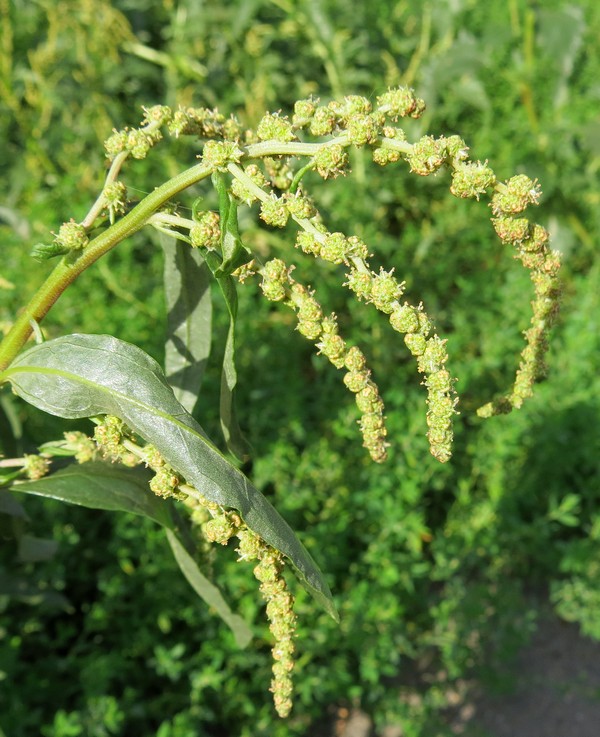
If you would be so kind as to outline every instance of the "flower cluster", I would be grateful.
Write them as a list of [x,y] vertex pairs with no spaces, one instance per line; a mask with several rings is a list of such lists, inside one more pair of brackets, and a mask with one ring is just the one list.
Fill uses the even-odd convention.
[[509,412],[514,408],[519,408],[532,393],[534,383],[546,374],[544,357],[548,348],[547,335],[558,314],[561,289],[559,280],[560,258],[559,253],[548,248],[549,232],[538,224],[531,224],[526,217],[514,217],[522,214],[528,206],[537,204],[541,195],[539,184],[525,175],[517,175],[497,187],[491,203],[493,213],[496,217],[491,220],[501,241],[515,249],[515,257],[529,270],[536,298],[532,301],[532,315],[530,326],[525,332],[526,345],[521,354],[521,359],[512,390],[509,394],[486,404],[478,410],[478,416],[485,417]]
[[260,584],[260,591],[266,602],[266,611],[270,629],[275,641],[272,651],[273,661],[271,689],[276,710],[281,718],[288,716],[291,710],[293,689],[292,678],[296,616],[293,610],[294,598],[287,586],[283,573],[284,562],[282,555],[247,528],[244,527],[236,532],[239,542],[238,552],[240,560],[259,560],[253,571]]
[[428,391],[427,434],[432,455],[442,463],[450,459],[453,436],[452,421],[455,413],[456,399],[451,376],[445,367],[447,359],[446,343],[436,335],[430,336],[433,325],[421,306],[415,308],[405,301],[402,305],[400,301],[405,285],[397,281],[392,272],[386,272],[382,269],[376,274],[363,269],[352,269],[347,276],[347,284],[359,299],[372,304],[383,313],[388,314],[390,323],[393,328],[404,335],[405,344],[416,359],[418,371],[425,375],[425,384]]
[[271,259],[260,271],[262,278],[261,288],[266,298],[273,301],[283,301],[295,310],[298,321],[297,330],[308,339],[315,342],[319,352],[327,357],[334,366],[347,369],[343,382],[355,396],[356,403],[361,415],[359,425],[363,438],[363,444],[375,462],[384,462],[387,457],[386,427],[383,412],[384,407],[377,386],[372,380],[364,355],[357,347],[348,347],[339,333],[335,315],[324,316],[321,306],[315,298],[313,292],[291,278],[291,271],[281,259]]
[[89,241],[85,227],[72,219],[64,223],[60,226],[58,234],[55,235],[54,243],[64,251],[62,252],[78,251],[84,249],[87,245]]
[[188,108],[181,108],[173,113],[167,127],[170,134],[176,138],[182,135],[193,135],[203,139],[223,139],[234,141],[240,138],[242,129],[238,121],[233,117],[227,118],[215,109],[186,107]]
[[107,155],[111,160],[121,153],[127,153],[136,159],[144,159],[150,150],[162,137],[160,130],[156,129],[151,130],[140,128],[126,128],[121,130],[114,130],[112,135],[105,142],[105,148]]

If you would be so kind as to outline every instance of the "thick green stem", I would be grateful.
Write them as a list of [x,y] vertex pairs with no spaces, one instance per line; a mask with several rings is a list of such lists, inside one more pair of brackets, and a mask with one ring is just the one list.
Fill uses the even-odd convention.
[[89,244],[77,259],[69,262],[65,259],[58,264],[22,312],[0,345],[0,371],[4,370],[12,361],[26,342],[32,332],[32,322],[40,322],[45,316],[68,286],[88,267],[123,240],[142,228],[152,214],[176,194],[210,175],[210,169],[203,164],[198,164],[166,182],[147,196],[132,210],[116,223],[94,239]]

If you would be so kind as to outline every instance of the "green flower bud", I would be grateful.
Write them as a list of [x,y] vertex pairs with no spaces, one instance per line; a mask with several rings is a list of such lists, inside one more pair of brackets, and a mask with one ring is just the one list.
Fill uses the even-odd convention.
[[158,130],[150,134],[138,129],[127,130],[125,149],[130,152],[132,157],[139,160],[145,158],[151,147],[162,137]]
[[304,231],[299,231],[296,238],[296,247],[299,247],[305,253],[317,256],[320,254],[321,248],[321,244],[312,233]]
[[530,237],[525,240],[520,244],[521,250],[529,252],[541,252],[545,250],[549,240],[550,236],[549,232],[539,224],[534,224],[531,230]]
[[365,369],[366,365],[366,359],[359,347],[353,346],[348,351],[345,357],[345,366],[350,371],[361,371]]
[[332,133],[336,125],[336,115],[327,107],[318,107],[314,112],[314,114],[310,123],[310,133],[314,136],[324,136]]
[[503,185],[499,186],[499,191],[495,192],[492,201],[492,210],[495,215],[508,214],[516,214],[521,212],[527,208],[530,204],[538,204],[541,194],[541,190],[537,180],[532,180],[525,175],[516,175],[510,179]]
[[89,241],[85,227],[72,219],[68,222],[64,223],[60,226],[59,231],[54,240],[57,245],[69,251],[83,250]]
[[126,150],[127,140],[127,130],[119,130],[113,129],[112,135],[103,143],[108,157],[112,159]]
[[404,341],[407,347],[413,355],[417,356],[421,356],[426,351],[427,341],[425,337],[417,333],[409,333],[404,336]]
[[354,117],[368,115],[372,112],[372,103],[365,97],[357,95],[350,95],[345,97],[342,104],[338,107],[337,101],[330,102],[330,107],[335,113],[337,108],[339,117],[346,123],[352,120]]
[[348,119],[346,126],[349,142],[359,147],[367,144],[374,144],[378,139],[380,130],[376,120],[370,115],[358,114]]
[[158,469],[154,477],[150,480],[149,485],[150,489],[158,496],[164,498],[174,497],[177,498],[179,496],[176,491],[181,482],[181,478],[167,465]]
[[257,135],[260,140],[275,140],[283,142],[288,142],[297,139],[292,129],[292,125],[287,116],[282,116],[278,113],[267,113],[260,121],[257,128]]
[[486,190],[494,186],[496,182],[496,177],[492,169],[487,166],[487,162],[483,164],[480,162],[470,162],[457,165],[452,174],[452,183],[450,187],[451,193],[457,197],[464,198],[474,198],[479,200],[480,195],[485,194]]
[[392,313],[397,305],[397,300],[401,297],[403,290],[403,285],[399,284],[393,274],[393,270],[386,272],[382,268],[379,274],[373,277],[371,290],[370,299],[377,309],[388,314]]
[[367,245],[362,240],[356,236],[351,236],[346,239],[346,258],[353,258],[368,259],[370,255]]
[[269,225],[282,228],[286,225],[289,218],[289,212],[283,198],[278,198],[276,195],[272,194],[269,199],[261,201],[260,218]]
[[379,110],[387,115],[392,121],[397,121],[399,117],[413,116],[418,111],[420,115],[421,108],[424,108],[424,102],[416,97],[413,90],[407,87],[398,87],[400,88],[390,89],[385,93],[377,97],[377,101]]
[[375,275],[369,272],[358,271],[353,269],[347,276],[347,282],[345,283],[356,295],[360,300],[369,300],[371,295],[372,288]]
[[158,122],[162,124],[168,123],[172,119],[173,113],[170,107],[162,105],[156,105],[149,107],[141,107],[144,113],[144,117],[142,121],[142,125]]
[[346,344],[342,337],[336,334],[327,333],[322,329],[321,339],[317,346],[319,352],[327,357],[334,366],[341,368],[344,366],[346,350]]
[[529,221],[525,218],[515,218],[506,216],[502,216],[497,218],[492,218],[492,223],[498,236],[503,242],[515,245],[519,244],[523,241],[528,238],[530,231],[530,226]]
[[190,228],[190,240],[192,247],[203,247],[213,251],[219,248],[221,240],[220,217],[218,213],[212,211],[208,211],[199,215],[196,224]]
[[103,191],[103,196],[105,201],[105,205],[111,214],[121,214],[125,212],[127,197],[127,192],[125,184],[119,181],[117,181],[107,184]]
[[236,526],[233,521],[228,515],[221,514],[208,521],[204,526],[203,531],[207,539],[211,542],[215,542],[224,545],[233,537],[236,532]]
[[234,141],[224,141],[208,140],[204,145],[201,157],[203,163],[212,170],[226,171],[229,163],[239,163],[243,154]]
[[[239,200],[249,205],[250,205],[259,198],[251,191],[238,179],[234,178],[231,185],[231,193]],[[244,169],[245,174],[250,177],[255,184],[261,188],[265,187],[267,183],[264,175],[257,165],[251,164]]]
[[369,374],[368,370],[361,370],[359,371],[350,371],[344,375],[344,383],[349,390],[354,393],[358,393],[366,387],[369,381]]
[[336,264],[340,264],[346,260],[347,244],[347,240],[343,233],[338,232],[334,233],[328,233],[321,245],[320,253],[320,257],[325,260]]
[[33,480],[37,480],[45,476],[49,472],[50,466],[50,460],[40,455],[29,454],[24,456],[25,463],[23,469],[28,479]]
[[441,339],[436,335],[426,341],[426,347],[422,354],[418,356],[417,364],[420,372],[429,374],[439,370],[443,367],[447,360],[446,341]]
[[313,158],[314,165],[317,171],[324,179],[333,178],[345,174],[348,164],[348,155],[344,147],[338,144],[332,144],[320,148]]
[[407,155],[407,159],[411,167],[411,171],[422,176],[426,176],[438,170],[444,163],[447,155],[446,142],[444,138],[436,139],[431,136],[424,136],[413,145],[411,152]]
[[236,531],[239,542],[238,547],[236,551],[239,556],[239,560],[253,560],[259,558],[263,548],[264,544],[259,536],[255,533],[244,526],[243,528]]
[[316,213],[314,206],[311,201],[300,193],[285,193],[284,200],[290,214],[295,217],[301,219],[308,219],[314,217]]
[[469,149],[465,141],[459,135],[453,135],[446,138],[446,147],[448,156],[454,161],[455,165],[459,162],[467,161],[468,157],[468,151]]
[[396,305],[390,316],[390,323],[395,330],[401,333],[418,333],[420,328],[419,314],[418,310],[407,303],[403,305]]
[[292,120],[293,125],[297,127],[303,127],[309,123],[314,115],[317,108],[318,99],[317,101],[311,99],[298,100],[294,105],[294,114]]
[[380,166],[384,166],[391,163],[395,163],[401,159],[401,152],[386,147],[383,144],[382,146],[374,148],[372,154],[373,161]]

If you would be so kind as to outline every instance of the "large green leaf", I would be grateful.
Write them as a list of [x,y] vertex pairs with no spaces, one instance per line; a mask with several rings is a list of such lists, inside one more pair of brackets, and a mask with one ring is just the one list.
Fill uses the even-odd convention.
[[211,329],[212,307],[210,289],[211,273],[199,251],[165,234],[160,234],[160,240],[164,254],[164,283],[167,312],[167,338],[165,348],[165,371],[167,379],[174,391],[175,396],[188,412],[192,412],[198,396],[201,380],[211,348]]
[[155,445],[169,463],[207,498],[225,507],[237,509],[248,526],[267,542],[287,556],[295,567],[303,584],[333,617],[338,619],[329,589],[314,561],[289,526],[257,489],[211,443],[202,429],[176,399],[157,363],[139,348],[110,336],[76,334],[55,339],[34,347],[19,356],[0,378],[11,382],[16,393],[35,406],[51,414],[67,418],[80,418],[103,414],[116,415],[122,419],[145,440]]
[[[252,637],[252,632],[242,618],[233,613],[217,587],[202,574],[194,558],[195,550],[182,520],[172,512],[172,506],[151,492],[148,485],[150,474],[141,468],[129,468],[105,462],[89,462],[81,465],[75,464],[44,478],[15,485],[12,490],[47,497],[93,509],[128,512],[147,517],[163,526],[176,561],[185,577],[195,591],[224,621],[232,630],[239,647],[246,647]],[[28,546],[19,548],[30,556],[46,552],[38,540],[36,545],[28,539]]]
[[147,517],[167,528],[173,528],[173,522],[168,506],[148,488],[150,474],[142,468],[129,469],[119,465],[106,462],[89,462],[84,464],[73,464],[53,474],[34,481],[29,481],[14,485],[11,490],[47,497],[89,508],[111,511],[123,511]]

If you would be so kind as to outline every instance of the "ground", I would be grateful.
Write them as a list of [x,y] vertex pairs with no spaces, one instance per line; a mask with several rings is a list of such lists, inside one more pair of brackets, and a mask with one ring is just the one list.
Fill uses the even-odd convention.
[[[531,641],[507,667],[506,677],[501,680],[511,688],[500,695],[474,680],[465,699],[451,720],[453,731],[463,737],[600,737],[600,643],[581,636],[577,626],[563,622],[550,613],[540,619],[536,632]],[[365,713],[350,710],[335,724],[334,737],[373,737],[375,733],[370,719]],[[377,737],[402,737],[403,731],[391,724]]]

